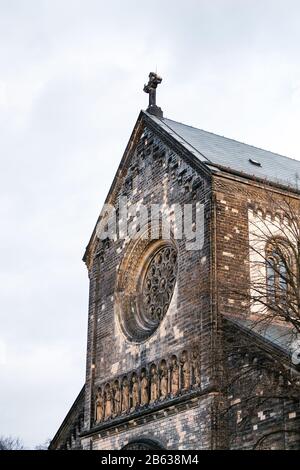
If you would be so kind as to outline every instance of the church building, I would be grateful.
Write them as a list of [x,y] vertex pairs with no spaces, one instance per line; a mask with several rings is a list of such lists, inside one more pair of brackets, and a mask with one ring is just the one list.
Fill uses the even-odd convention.
[[[260,217],[273,219],[270,198],[279,202],[287,198],[299,207],[300,189],[298,185],[300,162],[286,157],[168,119],[156,103],[156,89],[162,80],[157,74],[151,73],[143,91],[149,94],[149,107],[140,113],[84,255],[89,278],[88,340],[87,344],[86,375],[82,389],[50,444],[49,449],[85,449],[89,450],[150,449],[296,449],[300,449],[300,404],[289,392],[289,381],[279,371],[279,367],[298,378],[298,364],[293,365],[290,359],[291,329],[288,324],[276,319],[264,330],[250,322],[261,314],[247,300],[252,281],[250,231]],[[238,373],[239,378],[228,383],[228,377]],[[251,367],[251,373],[244,378],[243,372]]]

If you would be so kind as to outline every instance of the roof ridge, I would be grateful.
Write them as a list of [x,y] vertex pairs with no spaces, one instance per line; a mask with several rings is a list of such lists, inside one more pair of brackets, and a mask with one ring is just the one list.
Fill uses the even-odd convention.
[[[164,117],[160,119],[163,123],[165,120],[170,121],[171,121],[178,124],[200,131],[213,135],[217,137],[220,137],[227,140],[253,148],[259,150],[273,154],[286,159],[296,161],[300,164],[300,160],[296,158],[286,156],[273,151],[261,148],[254,145],[239,141],[235,139],[228,137],[209,131],[193,126],[168,118]],[[173,132],[176,132],[173,130],[172,128]]]

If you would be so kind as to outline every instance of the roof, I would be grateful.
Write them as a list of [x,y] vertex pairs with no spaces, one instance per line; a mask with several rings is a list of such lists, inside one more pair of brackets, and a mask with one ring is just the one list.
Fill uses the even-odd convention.
[[[155,125],[156,129],[160,129],[183,148],[200,163],[203,169],[207,169],[207,173],[218,171],[225,171],[272,184],[283,186],[298,193],[300,189],[300,161],[290,158],[246,144],[166,118],[161,118],[142,110],[139,115],[111,186],[105,202],[110,204],[110,197],[117,184],[118,179],[123,175],[127,160],[130,156],[141,126],[144,120]],[[101,216],[100,214],[82,259],[86,262],[88,253],[92,242],[96,236],[96,229]]]
[[52,440],[49,445],[48,449],[54,449],[62,443],[65,437],[64,434],[68,435],[68,433],[72,428],[72,427],[78,418],[81,412],[82,414],[84,409],[85,389],[85,384],[84,384],[78,395],[75,400],[64,419]]
[[165,118],[158,118],[152,115],[146,114],[150,117],[162,128],[178,141],[200,160],[207,165],[221,167],[225,169],[241,173],[247,176],[272,183],[287,186],[293,189],[300,189],[300,161],[290,158],[218,135]]
[[231,323],[235,325],[246,332],[250,333],[255,336],[274,346],[279,350],[289,356],[293,353],[293,343],[297,337],[297,332],[292,328],[290,324],[284,325],[276,323],[257,321],[246,318],[238,317],[226,314],[223,316]]

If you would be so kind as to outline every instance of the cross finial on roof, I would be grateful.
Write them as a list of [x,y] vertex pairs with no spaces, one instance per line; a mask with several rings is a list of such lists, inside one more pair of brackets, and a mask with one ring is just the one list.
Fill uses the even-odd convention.
[[163,113],[161,109],[161,108],[156,105],[156,91],[157,85],[161,83],[162,82],[162,78],[155,73],[150,71],[148,84],[144,84],[144,92],[148,93],[149,95],[149,105],[146,111],[158,117],[163,117]]

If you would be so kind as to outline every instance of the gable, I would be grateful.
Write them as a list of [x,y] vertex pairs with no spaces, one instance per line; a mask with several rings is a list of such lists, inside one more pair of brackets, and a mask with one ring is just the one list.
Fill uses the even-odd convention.
[[[176,151],[196,169],[208,177],[217,172],[223,171],[236,174],[262,182],[287,188],[292,191],[299,191],[300,167],[300,161],[296,160],[221,136],[199,129],[165,118],[160,118],[141,110],[138,118],[114,179],[105,203],[114,203],[115,196],[127,173],[128,165],[146,125],[151,130],[164,142]],[[83,260],[88,261],[89,251],[95,239],[95,230],[101,218],[100,215],[87,247]]]
[[[150,177],[153,167],[162,166],[168,174],[179,181],[180,185],[187,185],[188,191],[196,191],[200,184],[201,175],[209,181],[211,172],[206,166],[181,143],[176,140],[157,123],[154,117],[143,111],[141,111],[132,133],[116,174],[107,197],[105,203],[116,207],[118,204],[118,198],[123,195],[128,195],[128,189],[134,197],[137,195],[132,193],[138,190],[134,187],[135,181],[142,173],[146,182]],[[99,228],[104,214],[102,210],[96,224],[83,258],[83,259],[89,267],[95,249],[97,244]],[[139,193],[145,192],[144,196],[144,203],[157,203],[154,196],[149,197],[149,191],[144,191],[140,188]],[[135,197],[136,201],[142,199]],[[199,174],[200,179],[195,176]],[[180,159],[176,158],[179,154]],[[174,203],[178,202],[174,199]]]
[[[145,119],[140,127],[135,141],[121,166],[122,170],[107,199],[115,211],[117,226],[117,237],[107,236],[107,227],[101,222],[89,248],[90,300],[95,334],[90,334],[89,344],[94,344],[93,349],[95,369],[93,393],[98,386],[104,391],[108,378],[111,386],[115,381],[122,383],[128,379],[128,374],[142,374],[142,367],[146,367],[149,374],[154,360],[157,368],[162,361],[169,363],[173,355],[179,358],[195,339],[195,328],[200,329],[199,316],[211,315],[208,301],[210,289],[209,277],[210,273],[210,232],[208,219],[211,197],[211,183],[198,168],[194,169],[192,159],[185,158],[184,153],[176,149]],[[174,217],[175,222],[166,238],[158,232],[153,236],[153,221],[159,221],[159,230]],[[180,237],[173,229],[177,221],[174,208],[175,203],[179,209],[183,229]],[[143,207],[147,212],[146,224],[138,220],[137,212]],[[124,230],[120,233],[120,222],[127,220],[127,228],[135,226],[135,233]],[[205,332],[206,342],[210,341],[210,328]],[[191,210],[189,218],[185,216],[188,206]],[[152,216],[158,206],[160,214]],[[185,231],[186,225],[190,228],[189,232]],[[102,211],[103,221],[107,219]],[[199,334],[196,339],[199,348]]]

